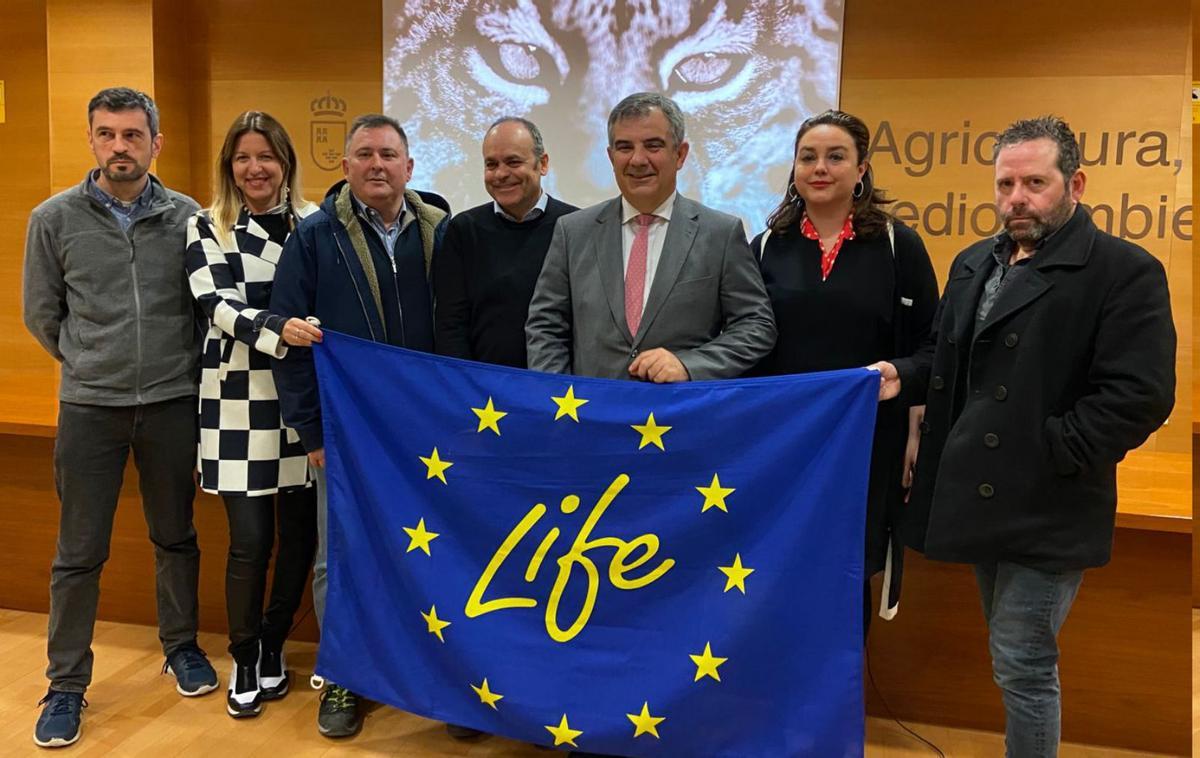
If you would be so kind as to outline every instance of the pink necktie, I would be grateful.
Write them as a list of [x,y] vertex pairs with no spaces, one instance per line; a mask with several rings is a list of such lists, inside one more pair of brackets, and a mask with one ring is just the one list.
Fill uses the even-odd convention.
[[631,250],[625,276],[625,314],[631,335],[636,336],[642,315],[644,295],[646,281],[649,227],[655,218],[653,214],[639,214],[636,218],[637,228]]

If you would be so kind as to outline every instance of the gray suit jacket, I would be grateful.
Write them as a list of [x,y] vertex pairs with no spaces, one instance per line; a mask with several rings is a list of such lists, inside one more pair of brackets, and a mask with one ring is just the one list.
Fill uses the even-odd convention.
[[530,307],[526,328],[529,367],[535,370],[607,378],[629,379],[628,367],[640,350],[662,347],[676,354],[694,380],[738,377],[754,365],[775,345],[776,327],[764,284],[738,219],[678,195],[637,335],[630,334],[624,313],[624,275],[620,197],[559,218]]

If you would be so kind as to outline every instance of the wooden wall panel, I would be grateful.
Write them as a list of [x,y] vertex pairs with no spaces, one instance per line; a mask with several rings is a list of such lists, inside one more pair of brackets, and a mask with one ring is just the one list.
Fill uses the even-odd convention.
[[50,158],[52,191],[56,192],[79,183],[88,170],[95,167],[95,161],[87,146],[87,103],[98,90],[111,86],[129,86],[154,95],[152,0],[47,0],[47,39],[50,106]]
[[[1193,465],[1193,531],[1192,576],[1193,605],[1200,608],[1200,548],[1200,523],[1196,522],[1195,504],[1199,491],[1196,479],[1195,457],[1200,451],[1200,406],[1197,399],[1200,388],[1200,366],[1196,366],[1197,342],[1200,338],[1195,326],[1200,317],[1200,299],[1193,296],[1191,312],[1192,322],[1192,339],[1191,343],[1193,360],[1191,377],[1192,399],[1192,419],[1193,441],[1192,445]],[[1193,73],[1196,46],[1200,39],[1200,0],[1193,0],[1191,17],[1192,67]],[[1200,197],[1200,168],[1193,156],[1191,179],[1191,197]],[[1200,283],[1200,268],[1193,264],[1191,271],[1192,292],[1196,292]],[[1193,117],[1190,133],[1193,148],[1200,138],[1200,126]],[[1193,243],[1185,253],[1194,261],[1197,245],[1193,237]],[[1187,381],[1182,376],[1179,381]]]
[[1192,532],[1191,573],[1192,601],[1193,607],[1200,607],[1200,550],[1196,548],[1200,543],[1200,522],[1196,518],[1196,494],[1198,490],[1198,476],[1200,472],[1195,465],[1196,456],[1200,454],[1200,435],[1193,435],[1192,454],[1193,461],[1191,482],[1192,490]]
[[[217,0],[204,5],[209,24],[211,127],[207,162],[211,167],[230,123],[242,111],[252,109],[268,111],[287,127],[300,155],[302,185],[307,198],[319,202],[328,188],[343,177],[340,168],[322,169],[310,152],[314,100],[331,94],[345,105],[344,121],[348,123],[356,114],[377,111],[382,107],[382,12],[379,0],[351,0],[337,4],[336,10],[320,0],[267,0],[250,4],[229,0]],[[287,23],[287,35],[262,34],[261,30]]]
[[30,211],[50,194],[50,167],[45,159],[49,144],[49,122],[45,0],[13,0],[5,3],[0,16],[0,77],[5,83],[6,119],[0,126],[0,154],[7,158],[0,163],[0,280],[6,283],[0,290],[0,378],[0,422],[29,426],[54,423],[57,365],[30,336],[24,326],[21,313],[21,283],[25,234]]
[[[1195,328],[1193,316],[1195,304],[1193,249],[1195,231],[1192,223],[1191,240],[1172,236],[1169,240],[1167,267],[1168,283],[1171,293],[1174,318],[1178,333],[1176,406],[1168,423],[1156,436],[1156,450],[1190,451],[1192,446],[1193,419],[1196,414],[1194,383],[1191,378],[1195,376]],[[1180,113],[1180,152],[1186,162],[1175,178],[1175,206],[1194,206],[1195,194],[1193,188],[1196,162],[1193,153],[1195,143],[1191,107],[1185,104]],[[1180,83],[1179,102],[1189,103],[1192,83],[1187,76]],[[1192,71],[1195,48],[1193,37],[1187,36],[1186,71]]]
[[[1192,0],[1191,27],[1191,44],[1189,61],[1193,81],[1197,80],[1195,69],[1196,48],[1200,41],[1200,0]],[[1193,155],[1191,178],[1191,194],[1193,198],[1200,197],[1200,165],[1195,160]],[[1196,105],[1193,100],[1191,135],[1193,149],[1197,145],[1200,138],[1200,121],[1195,114]],[[1192,376],[1193,396],[1200,392],[1200,367],[1194,363]],[[1200,404],[1193,402],[1193,428],[1195,433],[1200,433]],[[1200,268],[1193,266],[1192,272],[1193,292],[1200,284]],[[1200,303],[1193,297],[1193,323],[1200,319]],[[1200,335],[1193,330],[1193,346],[1194,355],[1200,343]],[[1194,240],[1191,248],[1193,252],[1198,248]]]
[[1189,0],[1163,0],[1134,6],[1124,0],[1099,0],[1092,2],[1043,3],[1036,0],[1013,0],[1002,5],[983,3],[930,3],[919,0],[850,0],[845,3],[842,84],[856,80],[959,77],[968,78],[1067,76],[1136,76],[1185,71],[1184,47],[1167,42],[1188,34]]
[[203,87],[203,68],[188,40],[204,25],[196,24],[188,2],[184,0],[154,0],[152,8],[154,97],[160,112],[160,130],[164,136],[164,146],[156,163],[156,173],[166,186],[189,195],[193,194],[192,124],[207,117],[207,99],[195,97]]

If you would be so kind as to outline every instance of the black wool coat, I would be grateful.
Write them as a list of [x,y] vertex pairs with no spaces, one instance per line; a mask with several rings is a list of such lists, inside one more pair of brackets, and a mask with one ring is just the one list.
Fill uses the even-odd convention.
[[1116,464],[1164,423],[1174,404],[1176,337],[1163,265],[1141,248],[1098,230],[1085,210],[1078,206],[1073,216],[1037,252],[1021,276],[1003,289],[985,321],[976,325],[976,313],[983,286],[997,264],[991,252],[996,240],[982,240],[963,251],[954,260],[929,341],[913,358],[897,361],[903,394],[928,395],[913,489],[902,529],[905,542],[933,559],[971,564],[1005,560],[1049,571],[1075,570],[1104,565],[1110,559],[1116,508]]

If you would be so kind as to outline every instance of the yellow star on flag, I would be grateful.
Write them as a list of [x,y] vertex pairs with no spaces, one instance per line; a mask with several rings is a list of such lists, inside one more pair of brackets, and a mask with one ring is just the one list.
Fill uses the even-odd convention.
[[428,613],[421,612],[421,616],[426,622],[429,633],[436,635],[439,640],[443,643],[445,642],[442,631],[452,623],[439,619],[436,613],[436,606],[432,606]]
[[695,489],[703,495],[705,499],[702,509],[702,513],[714,507],[728,513],[727,507],[725,503],[725,498],[729,495],[736,491],[735,488],[725,487],[721,486],[718,475],[714,473],[711,484],[707,487],[703,487],[697,486]]
[[443,484],[448,484],[444,472],[454,464],[452,462],[442,460],[439,456],[438,448],[434,447],[430,457],[425,457],[419,456],[419,460],[427,467],[427,479],[431,479],[435,477],[441,480]]
[[480,686],[470,685],[472,689],[479,697],[482,703],[487,705],[493,708],[493,710],[498,710],[496,702],[503,698],[503,695],[490,691],[486,676]]
[[554,745],[557,746],[564,744],[574,747],[578,747],[574,741],[574,739],[580,736],[583,732],[579,730],[570,729],[568,722],[567,717],[564,713],[558,726],[544,726],[554,737]]
[[756,570],[744,567],[741,562],[740,553],[737,553],[731,566],[718,566],[719,570],[726,575],[727,578],[724,590],[726,592],[735,587],[745,594],[745,579]]
[[555,421],[565,416],[569,417],[579,423],[578,409],[590,400],[578,398],[574,395],[573,385],[570,385],[564,396],[560,397],[552,396],[551,399],[557,404],[558,408],[555,415]]
[[656,423],[653,413],[650,413],[645,424],[641,425],[630,425],[634,430],[639,432],[642,436],[639,446],[639,450],[645,447],[649,444],[653,444],[661,450],[665,450],[662,438],[664,434],[672,428],[671,426],[661,426]]
[[410,552],[418,548],[425,552],[426,555],[431,555],[430,548],[431,541],[440,535],[437,533],[427,531],[422,517],[415,528],[407,527],[403,527],[404,531],[409,535],[410,539],[406,552]]
[[494,408],[493,400],[490,395],[484,408],[470,408],[479,417],[479,422],[477,432],[481,432],[486,429],[490,429],[500,436],[498,421],[507,415],[507,412],[499,411]]
[[643,707],[640,714],[626,714],[635,727],[635,738],[648,733],[657,739],[659,736],[657,729],[657,725],[665,720],[665,717],[655,717],[650,714],[648,708],[648,702],[644,702]]
[[727,658],[716,657],[712,655],[710,643],[706,643],[703,654],[699,655],[690,655],[691,660],[696,664],[697,670],[694,681],[699,681],[703,676],[708,676],[719,682],[720,678],[717,670],[719,666],[726,662]]

